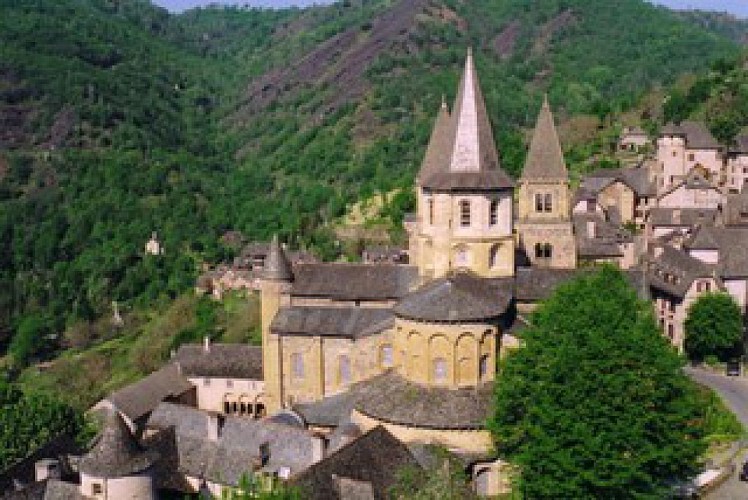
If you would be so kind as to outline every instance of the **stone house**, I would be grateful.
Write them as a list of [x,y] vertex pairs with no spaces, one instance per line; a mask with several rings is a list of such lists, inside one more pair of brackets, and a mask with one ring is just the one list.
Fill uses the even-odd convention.
[[684,122],[679,125],[670,123],[662,129],[657,142],[657,159],[655,175],[655,180],[659,194],[668,190],[674,185],[683,180],[691,171],[696,170],[708,181],[717,186],[725,186],[724,160],[721,146],[707,129],[704,124],[696,122]]
[[685,179],[679,181],[674,184],[667,190],[661,193],[657,199],[657,206],[664,208],[714,209],[720,208],[725,203],[725,196],[722,191],[711,183],[699,171],[695,170],[688,173]]
[[622,151],[637,152],[637,153],[643,150],[651,144],[648,134],[640,127],[636,126],[630,127],[628,126],[623,128],[621,135],[618,142],[619,148]]
[[657,205],[657,188],[650,178],[651,174],[647,168],[641,166],[632,168],[610,169],[602,169],[594,172],[583,178],[575,199],[574,213],[598,211],[597,204],[607,213],[607,217],[611,222],[621,224],[633,224],[637,227],[643,228],[649,210]]

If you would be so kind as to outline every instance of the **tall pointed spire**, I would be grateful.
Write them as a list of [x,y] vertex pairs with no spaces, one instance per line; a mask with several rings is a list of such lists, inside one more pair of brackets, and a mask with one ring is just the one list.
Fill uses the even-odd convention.
[[418,178],[423,188],[441,190],[495,190],[511,189],[514,185],[510,177],[500,168],[499,157],[480,85],[474,63],[472,50],[468,49],[464,70],[451,116],[444,103],[436,123],[422,168]]
[[284,251],[280,244],[276,233],[273,237],[268,254],[265,261],[263,273],[263,277],[268,280],[285,281],[291,281],[293,278],[292,268]]
[[539,114],[521,180],[564,181],[568,181],[568,173],[564,159],[562,150],[554,122],[547,95],[546,94]]
[[450,166],[450,171],[457,172],[473,172],[496,169],[499,165],[498,156],[479,81],[475,68],[472,49],[468,49],[464,71],[458,92],[454,111],[455,137]]

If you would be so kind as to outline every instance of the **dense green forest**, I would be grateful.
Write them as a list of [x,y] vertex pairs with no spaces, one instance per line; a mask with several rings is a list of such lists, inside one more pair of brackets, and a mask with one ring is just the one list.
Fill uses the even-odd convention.
[[[467,46],[475,47],[478,67],[505,167],[516,176],[524,160],[526,128],[532,124],[543,92],[548,92],[562,122],[585,115],[604,120],[630,109],[653,87],[673,84],[683,73],[705,74],[716,60],[735,60],[740,50],[733,37],[639,0],[545,0],[529,3],[523,0],[347,0],[325,7],[279,10],[208,8],[173,16],[145,1],[91,0],[0,0],[0,352],[10,351],[8,363],[16,368],[76,347],[68,332],[95,328],[102,315],[110,315],[113,300],[135,316],[145,310],[162,311],[192,286],[202,264],[228,258],[232,251],[218,243],[221,233],[234,228],[257,240],[278,232],[284,240],[334,259],[337,250],[330,225],[353,202],[376,193],[405,188],[390,199],[384,213],[395,227],[412,204],[410,191],[442,94],[452,100]],[[142,248],[153,230],[166,248],[164,256],[145,256]],[[572,169],[588,159],[571,155]]]

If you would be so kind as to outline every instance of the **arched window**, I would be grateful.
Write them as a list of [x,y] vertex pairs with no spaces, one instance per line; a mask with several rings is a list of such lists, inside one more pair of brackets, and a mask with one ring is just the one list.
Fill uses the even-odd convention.
[[304,377],[304,367],[303,358],[300,353],[293,353],[291,356],[292,371],[293,377],[298,379]]
[[471,224],[471,205],[469,200],[461,200],[459,206],[460,204],[460,223],[461,227],[469,227]]
[[433,363],[433,376],[434,382],[439,383],[445,383],[447,380],[447,361],[443,358],[436,358]]
[[547,213],[551,213],[553,210],[553,198],[551,194],[546,194],[544,198],[544,211]]
[[392,367],[394,363],[393,356],[393,349],[391,345],[387,344],[381,346],[380,353],[380,361],[382,368],[388,368]]
[[428,216],[429,224],[432,225],[434,224],[434,209],[435,211],[434,204],[434,200],[429,198],[428,203]]
[[351,383],[351,371],[350,360],[347,355],[340,355],[339,358],[339,380],[341,384],[345,385]]
[[491,247],[489,255],[489,268],[495,268],[499,266],[500,254],[501,245],[498,244]]
[[489,225],[494,226],[498,224],[499,200],[491,200],[490,204],[489,217]]

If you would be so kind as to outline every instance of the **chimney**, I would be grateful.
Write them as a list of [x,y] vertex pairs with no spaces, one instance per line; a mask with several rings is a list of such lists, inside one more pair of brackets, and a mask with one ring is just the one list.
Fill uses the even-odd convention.
[[48,479],[61,479],[61,470],[60,461],[53,459],[43,459],[35,462],[35,481],[38,482],[44,481]]
[[589,220],[591,221],[587,221],[586,228],[587,226],[587,235],[588,239],[595,239],[596,237],[596,222],[593,220]]
[[217,442],[220,438],[222,433],[222,428],[224,424],[224,417],[222,414],[215,412],[207,412],[207,425],[208,439],[213,442]]
[[676,224],[681,224],[681,210],[679,209],[677,209],[673,211],[673,222]]
[[204,353],[210,353],[210,346],[211,342],[210,337],[206,335],[203,340],[203,347]]
[[316,437],[312,437],[312,463],[316,463],[320,461],[324,458],[325,445],[325,441],[323,438],[315,436]]

